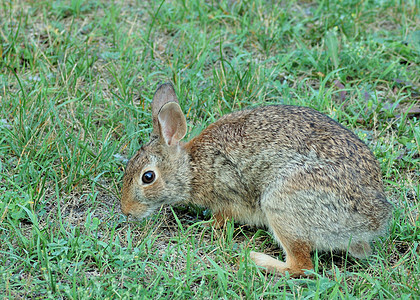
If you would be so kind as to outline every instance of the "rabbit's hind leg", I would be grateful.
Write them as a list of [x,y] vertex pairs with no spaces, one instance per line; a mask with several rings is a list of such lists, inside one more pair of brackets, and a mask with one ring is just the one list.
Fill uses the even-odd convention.
[[289,273],[293,277],[305,276],[305,270],[309,270],[313,269],[313,265],[310,254],[311,250],[309,243],[302,241],[290,239],[280,236],[273,230],[277,240],[281,243],[286,255],[286,262],[280,261],[270,256],[265,254],[251,251],[250,255],[251,259],[259,266],[266,268],[270,272],[274,273],[275,272],[283,274]]

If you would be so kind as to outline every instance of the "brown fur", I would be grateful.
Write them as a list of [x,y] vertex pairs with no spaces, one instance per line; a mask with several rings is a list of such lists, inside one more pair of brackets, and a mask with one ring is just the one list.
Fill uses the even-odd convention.
[[[269,106],[240,111],[224,116],[204,130],[200,135],[186,143],[180,142],[186,132],[186,122],[170,83],[158,88],[153,101],[153,112],[154,128],[150,141],[128,162],[124,179],[121,203],[123,212],[138,217],[144,217],[163,204],[186,201],[210,208],[214,215],[214,225],[220,227],[230,217],[240,222],[268,227],[285,252],[287,262],[281,262],[262,253],[251,252],[251,257],[256,263],[270,271],[288,272],[294,276],[304,275],[304,270],[313,268],[309,253],[315,249],[323,250],[340,249],[348,250],[355,257],[364,257],[370,253],[369,241],[385,232],[391,213],[391,205],[387,202],[383,189],[379,164],[366,145],[351,132],[330,118],[310,108],[291,106]],[[157,175],[155,181],[149,184],[142,183],[141,175],[151,170]]]

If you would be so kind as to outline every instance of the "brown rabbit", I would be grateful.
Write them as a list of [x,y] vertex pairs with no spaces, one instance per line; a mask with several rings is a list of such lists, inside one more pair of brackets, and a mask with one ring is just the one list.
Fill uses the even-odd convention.
[[212,209],[216,225],[223,224],[228,217],[243,223],[267,227],[285,251],[286,261],[282,262],[262,253],[251,252],[250,256],[256,264],[274,272],[289,273],[295,276],[304,275],[304,270],[313,268],[310,254],[312,250],[348,250],[353,256],[362,258],[371,253],[369,242],[386,231],[387,224],[391,216],[391,204],[386,200],[382,184],[379,164],[366,145],[354,134],[330,118],[310,108],[284,105],[259,107],[236,112],[226,115],[208,127],[199,135],[186,143],[180,142],[186,133],[186,121],[171,84],[163,84],[156,91],[152,104],[153,128],[149,143],[143,146],[128,163],[124,177],[121,202],[123,214],[143,218],[164,204],[171,204],[186,201]]

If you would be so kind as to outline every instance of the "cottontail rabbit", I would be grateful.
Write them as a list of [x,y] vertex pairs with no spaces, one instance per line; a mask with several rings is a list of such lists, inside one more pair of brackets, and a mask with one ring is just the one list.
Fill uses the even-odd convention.
[[171,84],[163,84],[156,90],[152,105],[153,127],[149,143],[143,146],[128,163],[124,177],[121,202],[123,214],[143,218],[164,204],[173,204],[184,200],[211,209],[217,226],[229,218],[244,223],[267,227],[285,251],[286,261],[282,262],[262,253],[251,252],[250,256],[256,264],[273,272],[288,273],[294,276],[304,275],[304,270],[313,268],[310,252],[315,249],[324,250],[339,249],[348,250],[353,256],[361,258],[371,253],[369,242],[385,231],[391,215],[391,204],[386,200],[382,184],[379,164],[366,145],[351,132],[330,118],[310,108],[284,105],[261,107],[239,111],[226,115],[202,131],[200,135],[185,143],[181,142],[187,131],[186,121]]

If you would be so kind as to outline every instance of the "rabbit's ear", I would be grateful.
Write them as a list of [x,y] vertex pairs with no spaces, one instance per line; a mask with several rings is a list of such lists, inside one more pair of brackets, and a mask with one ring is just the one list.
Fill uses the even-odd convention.
[[171,83],[166,83],[161,85],[160,85],[156,91],[152,102],[152,108],[153,126],[153,130],[152,134],[156,135],[160,134],[159,133],[158,114],[163,106],[167,103],[172,102],[179,103],[174,89]]
[[174,102],[170,102],[165,104],[164,104],[158,114],[158,121],[160,129],[160,136],[165,140],[166,144],[170,146],[176,144],[185,136],[187,127],[186,124],[186,120],[180,107],[178,103]]

